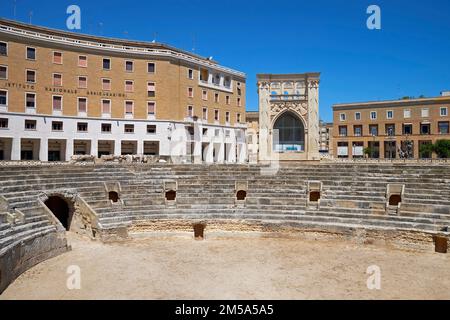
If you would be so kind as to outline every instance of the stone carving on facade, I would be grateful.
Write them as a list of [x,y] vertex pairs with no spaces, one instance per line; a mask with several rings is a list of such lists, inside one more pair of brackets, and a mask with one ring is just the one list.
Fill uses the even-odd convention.
[[292,111],[302,117],[307,121],[308,117],[308,104],[304,102],[302,103],[295,102],[289,101],[278,101],[271,104],[271,122],[277,116],[281,113],[285,111]]

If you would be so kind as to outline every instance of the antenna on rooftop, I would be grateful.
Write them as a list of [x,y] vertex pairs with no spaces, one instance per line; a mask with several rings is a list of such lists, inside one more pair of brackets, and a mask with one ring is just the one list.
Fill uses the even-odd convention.
[[30,11],[29,14],[29,24],[32,24],[32,21],[33,11]]

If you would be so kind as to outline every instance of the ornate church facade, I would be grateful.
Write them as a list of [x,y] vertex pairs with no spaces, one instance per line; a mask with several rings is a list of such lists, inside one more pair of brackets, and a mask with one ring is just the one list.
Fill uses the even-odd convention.
[[320,73],[307,73],[303,74],[257,74],[257,82],[259,98],[259,121],[258,156],[259,162],[320,160],[319,149],[319,87]]

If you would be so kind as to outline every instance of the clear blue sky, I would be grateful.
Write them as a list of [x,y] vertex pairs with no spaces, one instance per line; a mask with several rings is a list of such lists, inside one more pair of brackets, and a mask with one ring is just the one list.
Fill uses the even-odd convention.
[[[153,40],[155,32],[158,41],[191,51],[195,40],[195,52],[204,56],[212,56],[221,64],[245,72],[248,76],[247,110],[257,110],[258,104],[255,81],[257,73],[286,73],[321,72],[320,111],[322,120],[332,120],[331,106],[335,103],[391,99],[397,99],[404,96],[437,96],[443,90],[450,90],[450,0],[409,1],[405,0],[365,0],[263,1],[226,0],[218,1],[190,0],[139,1],[63,0],[54,1],[17,0],[16,20],[29,22],[29,11],[33,12],[31,23],[65,30],[66,9],[69,4],[80,5],[82,12],[82,33],[140,40]],[[380,5],[382,12],[382,30],[369,31],[366,27],[366,8],[372,4]],[[1,0],[0,16],[13,19],[13,0]]]

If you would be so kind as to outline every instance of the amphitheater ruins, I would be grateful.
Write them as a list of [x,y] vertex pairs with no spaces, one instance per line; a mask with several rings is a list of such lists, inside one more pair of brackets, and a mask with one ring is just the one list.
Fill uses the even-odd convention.
[[[185,165],[129,163],[105,163],[80,162],[72,164],[67,163],[37,164],[5,163],[0,166],[1,184],[0,256],[1,286],[2,291],[26,270],[41,262],[72,250],[65,233],[75,233],[98,242],[115,243],[158,233],[182,232],[191,233],[193,239],[208,239],[208,234],[220,231],[245,234],[257,231],[280,236],[284,234],[336,236],[347,241],[363,244],[382,244],[419,252],[447,252],[448,230],[450,219],[450,167],[444,163],[423,164],[413,163],[322,163],[281,166],[275,175],[262,174],[267,166],[257,165]],[[443,254],[447,259],[442,262],[448,266],[448,256]]]

